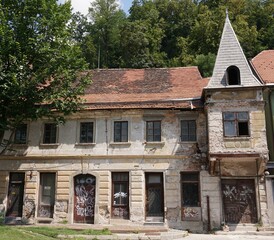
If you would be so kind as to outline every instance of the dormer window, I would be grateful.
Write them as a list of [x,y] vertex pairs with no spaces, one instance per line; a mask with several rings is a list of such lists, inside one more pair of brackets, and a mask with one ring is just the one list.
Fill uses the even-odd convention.
[[239,85],[241,84],[240,79],[240,71],[238,67],[234,66],[229,66],[231,67],[228,67],[226,71],[227,79],[227,84],[230,85]]

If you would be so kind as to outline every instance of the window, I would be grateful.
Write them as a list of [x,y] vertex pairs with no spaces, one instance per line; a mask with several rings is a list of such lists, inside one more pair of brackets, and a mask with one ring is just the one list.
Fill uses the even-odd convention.
[[53,123],[46,123],[44,126],[44,134],[43,143],[46,144],[52,144],[57,142],[57,125]]
[[248,112],[225,112],[224,114],[223,112],[224,130],[224,136],[231,137],[245,136],[249,136],[249,119]]
[[115,121],[114,124],[114,142],[128,142],[128,122],[126,121]]
[[112,187],[113,191],[112,198],[112,217],[115,218],[119,218],[128,219],[129,217],[129,208],[128,203],[129,195],[128,197],[129,181],[129,177],[128,173],[112,173]]
[[240,72],[238,67],[234,66],[229,66],[231,67],[228,67],[226,71],[227,73],[227,84],[230,85],[240,85]]
[[186,172],[182,173],[181,174],[181,195],[182,193],[181,201],[182,207],[198,207],[200,206],[199,187],[199,173],[195,173],[191,172],[192,173]]
[[52,218],[53,217],[55,198],[55,182],[56,174],[54,173],[41,173],[40,176],[40,191],[39,202],[38,215],[39,217],[43,217]]
[[161,121],[147,121],[146,124],[146,138],[147,142],[161,141]]
[[14,143],[17,144],[26,144],[27,142],[27,124],[22,124],[16,128],[14,138]]
[[196,141],[196,121],[194,120],[182,120],[181,123],[181,141]]
[[93,122],[83,122],[81,123],[80,124],[80,143],[93,143],[94,139],[93,141],[93,132],[94,126]]

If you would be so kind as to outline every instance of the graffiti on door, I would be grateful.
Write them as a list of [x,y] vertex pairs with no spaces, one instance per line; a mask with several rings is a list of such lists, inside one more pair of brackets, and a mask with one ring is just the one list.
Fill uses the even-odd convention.
[[74,185],[75,201],[74,212],[74,216],[75,222],[88,223],[93,223],[94,219],[95,194],[95,177],[94,177],[90,175],[79,175],[75,177]]

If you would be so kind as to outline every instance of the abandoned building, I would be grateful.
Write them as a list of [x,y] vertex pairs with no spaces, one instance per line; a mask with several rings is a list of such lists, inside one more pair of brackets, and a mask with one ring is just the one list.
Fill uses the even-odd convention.
[[[258,223],[269,224],[264,174],[268,160],[268,153],[265,118],[265,103],[263,97],[265,85],[247,61],[227,16],[212,77],[208,79],[202,78],[197,67],[166,68],[158,69],[114,69],[93,71],[93,82],[85,94],[85,109],[69,116],[65,124],[59,126],[45,118],[35,122],[26,122],[17,129],[14,135],[13,151],[8,151],[0,157],[0,210],[8,222],[16,221],[57,223],[61,222],[95,224],[163,224],[171,228],[184,229],[201,232],[220,227],[224,223],[233,226]],[[6,138],[11,133],[6,132]]]

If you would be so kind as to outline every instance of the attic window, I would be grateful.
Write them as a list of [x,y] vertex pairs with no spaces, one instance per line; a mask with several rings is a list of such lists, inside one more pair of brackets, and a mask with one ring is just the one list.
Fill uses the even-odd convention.
[[234,66],[229,66],[231,67],[228,67],[226,71],[227,77],[227,84],[230,85],[240,85],[240,71],[238,67]]

